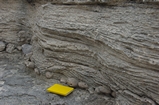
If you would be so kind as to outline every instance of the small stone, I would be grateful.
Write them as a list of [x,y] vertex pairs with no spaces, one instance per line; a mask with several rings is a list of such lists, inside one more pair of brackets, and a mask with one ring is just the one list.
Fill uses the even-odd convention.
[[28,44],[23,44],[22,47],[22,52],[25,54],[27,54],[31,52],[32,50],[32,45]]
[[15,47],[15,45],[13,44],[8,44],[6,48],[6,52],[11,53],[14,51]]
[[45,76],[47,76],[45,77],[49,79],[52,78],[52,76],[53,76],[51,72],[46,72]]
[[69,86],[76,87],[78,86],[78,80],[74,78],[68,78],[67,83]]
[[84,82],[79,82],[78,85],[79,87],[84,89],[88,88],[88,85]]
[[116,92],[114,91],[111,93],[112,97],[116,98]]
[[4,51],[5,47],[5,43],[2,41],[0,41],[0,51]]
[[38,75],[40,75],[40,71],[36,68],[35,67],[34,72]]
[[63,76],[60,80],[61,83],[67,83],[67,79],[64,77]]
[[28,61],[26,62],[25,63],[25,64],[28,68],[33,69],[35,68],[35,66],[33,62]]
[[110,94],[111,93],[111,89],[109,87],[105,86],[100,86],[96,88],[95,87],[95,91],[98,93],[106,94]]

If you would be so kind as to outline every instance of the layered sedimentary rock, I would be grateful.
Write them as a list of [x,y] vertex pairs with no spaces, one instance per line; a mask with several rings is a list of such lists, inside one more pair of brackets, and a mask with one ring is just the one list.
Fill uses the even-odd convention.
[[140,105],[146,103],[152,104],[159,103],[159,43],[159,28],[158,24],[159,20],[159,13],[158,8],[143,8],[140,12],[140,7],[136,7],[130,6],[124,8],[122,7],[115,7],[109,8],[105,6],[91,6],[85,5],[81,6],[75,5],[68,6],[58,5],[46,4],[37,8],[36,16],[35,20],[35,24],[33,24],[34,36],[33,41],[34,49],[32,59],[35,63],[36,67],[40,70],[41,74],[45,74],[47,71],[52,72],[54,78],[60,79],[61,76],[71,77],[83,81],[87,83],[89,87],[94,87],[98,86],[103,85],[110,87],[112,91],[114,91],[121,95],[115,100],[122,105],[123,100],[119,98],[124,97],[125,103],[132,105]]
[[[159,30],[159,7],[148,7],[145,5],[137,5],[129,4],[124,7],[118,6],[111,7],[106,5],[83,5],[86,4],[111,3],[107,1],[97,0],[92,1],[84,0],[65,1],[55,0],[50,1],[42,0],[23,0],[7,1],[1,0],[0,33],[1,31],[0,39],[4,55],[7,46],[14,45],[16,49],[21,49],[19,46],[29,45],[33,52],[25,55],[29,56],[26,65],[35,71],[37,75],[42,75],[48,78],[61,79],[62,77],[67,78],[75,78],[78,86],[85,87],[82,85],[87,85],[86,88],[89,91],[97,91],[97,93],[110,93],[102,96],[110,98],[104,102],[108,105],[146,105],[144,104],[151,105],[159,104]],[[98,100],[97,101],[87,102],[91,105],[96,105]],[[81,5],[54,5],[56,4],[83,4]],[[30,46],[30,38],[32,35],[32,46]],[[7,50],[12,53],[11,48]]]

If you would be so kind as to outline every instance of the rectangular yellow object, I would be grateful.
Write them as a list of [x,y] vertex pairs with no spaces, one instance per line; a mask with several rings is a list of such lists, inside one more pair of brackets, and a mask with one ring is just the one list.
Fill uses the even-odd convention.
[[47,91],[50,92],[54,93],[59,95],[66,96],[71,93],[74,89],[74,88],[66,86],[65,86],[58,84],[54,84],[54,85],[48,88]]

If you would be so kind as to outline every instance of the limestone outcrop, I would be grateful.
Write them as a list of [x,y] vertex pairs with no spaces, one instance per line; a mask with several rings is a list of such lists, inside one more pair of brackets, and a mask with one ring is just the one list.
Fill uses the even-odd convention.
[[[88,90],[92,89],[101,91],[97,93],[106,93],[109,89],[109,94],[104,94],[103,97],[108,97],[113,99],[107,100],[107,104],[114,105],[154,105],[159,104],[159,31],[159,8],[156,6],[149,6],[141,4],[140,5],[134,4],[125,4],[125,6],[89,5],[84,5],[87,2],[94,4],[95,3],[109,3],[102,0],[96,0],[92,2],[89,0],[78,0],[70,1],[66,0],[67,4],[77,4],[82,1],[83,5],[55,5],[58,0],[47,1],[45,5],[42,0],[36,1],[29,1],[29,3],[25,1],[21,1],[21,5],[13,10],[5,10],[1,6],[1,16],[4,20],[0,23],[1,29],[0,41],[3,41],[7,43],[13,43],[15,47],[27,44],[32,48],[32,52],[27,62],[35,64],[33,69],[38,75],[46,76],[48,78],[61,79],[62,77],[67,78],[74,78],[88,85]],[[7,17],[15,13],[19,14],[11,18]],[[19,42],[15,41],[19,38]],[[96,104],[90,103],[90,105],[94,105]],[[15,22],[16,19],[19,22]],[[20,7],[23,8],[21,11]],[[99,89],[98,87],[103,87]],[[15,17],[18,16],[18,19]],[[18,0],[14,0],[18,2]],[[9,11],[9,13],[5,12]]]
[[[43,75],[46,71],[51,71],[53,74],[53,78],[61,79],[59,77],[63,75],[69,77],[76,78],[87,83],[91,87],[95,87],[101,85],[105,85],[110,87],[112,91],[129,91],[134,94],[136,94],[132,100],[132,104],[137,104],[134,98],[141,97],[147,97],[154,100],[157,103],[159,103],[158,97],[159,95],[159,68],[159,49],[159,40],[158,36],[159,30],[158,24],[159,20],[158,15],[159,11],[157,9],[147,8],[143,8],[142,12],[139,11],[139,7],[131,8],[133,7],[114,7],[110,8],[98,6],[85,6],[87,5],[80,6],[76,5],[68,6],[47,4],[45,7],[42,6],[38,8],[37,17],[35,20],[35,39],[33,45],[35,46],[35,50],[33,52],[33,60]],[[125,95],[128,102],[129,98]]]

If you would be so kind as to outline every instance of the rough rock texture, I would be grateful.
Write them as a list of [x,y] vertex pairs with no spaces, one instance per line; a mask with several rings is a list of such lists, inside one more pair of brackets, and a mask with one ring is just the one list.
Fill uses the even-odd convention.
[[[137,104],[141,105],[140,101],[141,102],[148,102],[142,100],[142,96],[154,101],[154,102],[159,103],[159,43],[159,8],[148,8],[140,5],[139,7],[134,5],[130,6],[122,7],[112,7],[108,8],[107,6],[92,6],[84,5],[83,6],[73,5],[69,6],[48,4],[44,6],[39,6],[36,13],[35,24],[31,25],[33,26],[34,34],[37,38],[33,43],[35,49],[32,56],[37,66],[41,72],[46,72],[49,68],[54,74],[54,78],[59,79],[60,75],[64,75],[68,77],[76,78],[87,83],[89,86],[94,87],[101,85],[106,85],[110,87],[112,91],[117,91],[121,90],[120,94],[122,94],[126,101],[130,104]],[[64,69],[54,69],[54,66],[58,66]],[[124,93],[123,90],[129,91],[128,93]],[[121,105],[123,102],[117,101]],[[135,99],[139,99],[138,103]],[[142,7],[142,11],[140,10]]]
[[[33,53],[27,55],[24,59],[30,62],[34,62],[35,72],[41,76],[46,76],[47,72],[51,73],[51,79],[40,81],[33,81],[33,77],[20,74],[21,70],[24,70],[21,65],[15,66],[7,66],[4,62],[9,62],[22,60],[21,52],[11,53],[0,52],[1,67],[0,82],[0,103],[5,104],[9,103],[11,98],[12,103],[21,105],[22,104],[50,104],[48,101],[53,105],[61,104],[72,105],[72,101],[77,105],[103,105],[152,105],[159,104],[159,26],[159,7],[154,5],[153,6],[132,4],[126,4],[123,6],[116,6],[112,7],[104,5],[54,5],[54,0],[50,1],[38,0],[0,0],[0,40],[6,43],[7,45],[14,44],[16,48],[25,44],[32,44],[33,48],[32,49]],[[103,95],[99,95],[94,93],[90,94],[86,91],[82,92],[79,90],[72,95],[66,98],[54,97],[50,96],[46,93],[42,93],[45,87],[50,85],[52,79],[57,80],[62,77],[73,78],[86,83],[93,92],[96,87],[103,86],[108,86],[111,90],[111,91],[116,93],[114,97]],[[82,3],[85,4],[90,4],[101,3],[99,0],[96,2]],[[79,0],[70,3],[65,4],[78,4]],[[11,68],[18,67],[19,71]],[[31,101],[21,101],[26,99]],[[83,0],[83,2],[87,2],[89,1]],[[53,83],[59,82],[58,81],[54,81]],[[23,99],[20,99],[21,95]]]

